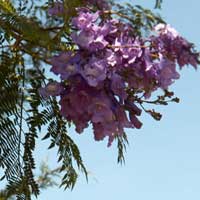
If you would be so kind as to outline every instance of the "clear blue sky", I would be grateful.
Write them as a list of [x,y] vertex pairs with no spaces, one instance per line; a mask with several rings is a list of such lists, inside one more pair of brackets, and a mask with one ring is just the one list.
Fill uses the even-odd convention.
[[[115,143],[110,149],[106,147],[107,141],[98,143],[93,141],[93,135],[90,128],[81,135],[77,135],[72,129],[70,133],[79,146],[84,160],[87,167],[91,173],[89,177],[89,183],[81,176],[73,191],[67,191],[63,192],[63,189],[51,188],[40,193],[39,200],[53,200],[57,199],[62,200],[68,199],[73,200],[85,199],[90,200],[100,200],[104,199],[117,200],[127,199],[144,200],[186,200],[190,199],[195,200],[200,200],[200,192],[199,188],[200,182],[200,104],[200,69],[197,74],[193,68],[187,67],[182,71],[182,77],[172,88],[181,99],[181,104],[171,104],[161,109],[163,113],[163,119],[159,122],[154,121],[148,115],[143,115],[142,120],[145,124],[140,131],[132,130],[127,131],[129,139],[130,145],[127,150],[126,159],[126,163],[124,166],[118,165],[116,161],[117,151]],[[191,41],[197,44],[200,50],[200,28],[199,24],[200,14],[200,0],[194,0],[186,1],[180,0],[164,0],[163,7],[161,12],[163,17],[184,36]],[[38,160],[45,158],[40,156],[48,154],[50,165],[52,168],[56,166],[55,152],[46,150],[46,143],[39,143],[40,152],[36,153]],[[134,3],[153,8],[154,0],[130,0]]]

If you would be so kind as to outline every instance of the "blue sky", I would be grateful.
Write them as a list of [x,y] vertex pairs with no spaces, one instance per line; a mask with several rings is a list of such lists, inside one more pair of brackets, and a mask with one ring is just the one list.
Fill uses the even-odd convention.
[[[107,141],[98,143],[93,140],[92,130],[88,129],[81,135],[76,134],[72,128],[70,134],[79,146],[84,160],[87,167],[90,172],[88,184],[82,175],[73,191],[62,191],[64,189],[50,188],[41,192],[39,199],[44,199],[53,200],[57,198],[60,200],[68,199],[73,200],[83,199],[96,200],[108,199],[113,200],[130,199],[143,200],[186,200],[191,199],[195,200],[200,199],[200,192],[199,188],[200,182],[200,133],[199,129],[200,119],[200,94],[199,90],[200,82],[200,71],[196,72],[192,67],[186,67],[182,72],[182,77],[174,84],[172,88],[181,99],[180,104],[172,104],[159,110],[163,113],[163,119],[159,122],[154,121],[148,116],[144,114],[142,118],[144,125],[141,130],[127,130],[130,145],[127,149],[125,165],[118,165],[116,161],[117,153],[116,145],[114,143],[110,149],[106,147]],[[164,0],[163,7],[161,13],[165,20],[178,30],[181,34],[189,40],[197,44],[200,50],[200,29],[199,24],[200,14],[199,10],[200,6],[200,0],[194,0],[186,1],[180,0]],[[47,151],[45,141],[38,144],[39,150],[36,154],[38,161],[45,159],[45,155],[48,155],[49,163],[53,169],[56,165],[56,155],[54,151]],[[133,0],[133,4],[140,4],[146,7],[153,8],[154,0]]]

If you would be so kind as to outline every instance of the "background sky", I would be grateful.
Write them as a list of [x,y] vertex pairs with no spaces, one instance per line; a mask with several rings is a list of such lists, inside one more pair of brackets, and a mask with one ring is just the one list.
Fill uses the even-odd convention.
[[[126,164],[121,166],[117,164],[117,151],[116,144],[113,144],[111,148],[106,147],[107,141],[101,142],[94,142],[91,128],[87,130],[81,135],[76,134],[72,128],[69,132],[79,146],[84,161],[89,171],[89,183],[86,182],[83,176],[81,176],[73,191],[63,191],[63,189],[52,188],[42,191],[38,199],[41,200],[45,199],[52,200],[56,198],[60,200],[68,199],[73,200],[85,199],[90,200],[94,199],[97,200],[107,199],[114,200],[128,199],[145,200],[186,200],[190,199],[195,200],[200,200],[200,133],[199,129],[200,121],[200,71],[196,72],[192,67],[186,67],[182,72],[182,77],[171,87],[175,92],[177,96],[181,98],[180,104],[171,104],[160,109],[163,114],[163,119],[159,122],[154,121],[151,117],[145,114],[141,118],[144,124],[141,130],[127,130],[130,145],[127,149],[126,158]],[[200,50],[200,28],[199,24],[200,14],[200,0],[194,0],[186,1],[180,0],[164,0],[163,7],[161,13],[165,20],[179,31],[185,37],[196,44]],[[49,164],[52,168],[56,167],[56,153],[53,151],[46,151],[46,142],[39,142],[38,146],[39,150],[36,154],[37,159],[39,162],[48,155]],[[133,4],[140,4],[153,10],[154,0],[133,0]]]

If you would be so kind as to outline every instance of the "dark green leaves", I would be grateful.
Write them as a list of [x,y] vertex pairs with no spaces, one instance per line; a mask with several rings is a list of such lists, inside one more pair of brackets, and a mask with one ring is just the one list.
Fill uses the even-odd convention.
[[132,4],[127,3],[126,6],[122,6],[118,4],[116,5],[117,13],[119,13],[118,15],[122,21],[123,20],[128,21],[137,33],[139,35],[144,35],[150,31],[156,24],[161,23],[165,23],[161,17],[160,18],[159,14],[154,14],[151,10],[143,8],[142,6],[138,5],[133,6]]
[[156,0],[155,8],[161,9],[161,7],[163,0]]

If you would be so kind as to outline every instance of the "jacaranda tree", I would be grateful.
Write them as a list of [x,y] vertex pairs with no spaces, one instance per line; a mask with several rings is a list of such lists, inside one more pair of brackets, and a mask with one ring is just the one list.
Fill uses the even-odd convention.
[[[157,120],[161,120],[161,114],[154,110],[155,105],[167,105],[171,102],[179,103],[179,100],[169,88],[180,75],[176,68],[182,69],[185,65],[190,65],[197,69],[199,62],[199,53],[194,49],[194,45],[181,36],[176,30],[169,25],[157,14],[138,5],[134,5],[134,1],[121,5],[117,1],[101,0],[45,0],[41,1],[27,0],[0,0],[0,167],[4,170],[4,175],[1,179],[7,179],[7,187],[1,193],[2,199],[8,199],[14,195],[18,199],[31,199],[31,195],[39,196],[40,182],[34,176],[34,170],[37,165],[34,160],[33,154],[39,133],[44,139],[49,141],[49,148],[58,148],[58,168],[55,172],[59,171],[63,173],[61,185],[67,188],[73,188],[77,178],[77,170],[81,170],[87,176],[87,171],[81,157],[78,147],[68,134],[68,127],[73,123],[77,133],[86,132],[89,125],[93,128],[94,137],[96,141],[108,139],[108,146],[117,141],[118,153],[118,162],[123,162],[124,158],[123,151],[128,141],[124,128],[139,129],[143,126],[139,116],[145,112]],[[156,10],[161,7],[161,0],[156,0],[155,5]],[[150,110],[148,104],[153,105]],[[155,98],[154,92],[159,95]]]

